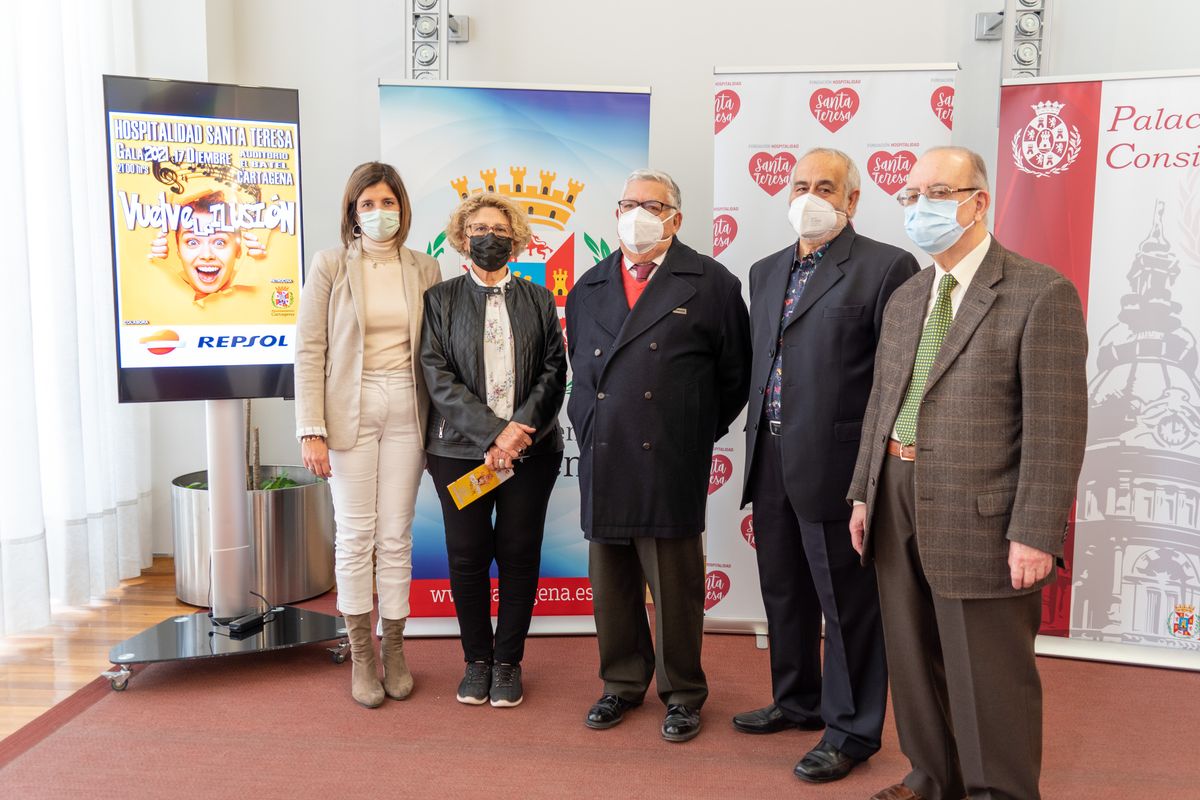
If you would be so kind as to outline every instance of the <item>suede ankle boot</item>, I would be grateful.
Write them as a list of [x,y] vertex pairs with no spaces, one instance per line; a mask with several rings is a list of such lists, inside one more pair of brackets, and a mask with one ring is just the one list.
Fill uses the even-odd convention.
[[388,697],[397,700],[403,700],[411,694],[414,682],[412,675],[407,665],[403,647],[403,635],[406,624],[406,618],[392,620],[382,619],[383,633],[381,652],[384,673],[383,686]]
[[378,677],[376,655],[370,613],[344,616],[351,649],[352,671],[352,696],[355,701],[368,708],[375,708],[382,704],[385,695],[383,687]]

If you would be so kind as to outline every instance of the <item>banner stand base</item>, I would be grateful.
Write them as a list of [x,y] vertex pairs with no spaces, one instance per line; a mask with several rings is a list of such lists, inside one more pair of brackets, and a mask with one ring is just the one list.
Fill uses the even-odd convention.
[[767,634],[767,623],[765,619],[757,618],[737,618],[705,617],[704,624],[704,633],[715,633],[750,634],[765,638]]
[[[534,636],[595,635],[595,617],[588,616],[535,616],[531,621],[529,634]],[[457,619],[453,617],[410,617],[405,627],[405,637],[458,637],[460,633]],[[381,623],[376,625],[376,634],[382,636]],[[492,617],[493,628],[497,618]]]
[[1126,665],[1187,670],[1200,672],[1200,652],[1148,647],[1142,645],[1079,639],[1069,639],[1064,637],[1039,635],[1035,641],[1035,652],[1039,656],[1080,659]]

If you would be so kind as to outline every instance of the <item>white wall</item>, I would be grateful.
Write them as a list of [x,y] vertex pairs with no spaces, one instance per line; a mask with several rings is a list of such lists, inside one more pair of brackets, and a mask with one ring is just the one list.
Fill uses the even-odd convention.
[[1196,31],[1200,29],[1200,4],[1168,0],[1052,0],[1046,65],[1043,73],[1049,75],[1090,75],[1184,69],[1200,71],[1200,52],[1196,45]]
[[[994,169],[1001,44],[973,41],[975,13],[1001,9],[1004,0],[941,0],[903,4],[890,0],[821,4],[781,0],[690,0],[686,2],[519,0],[450,0],[452,12],[471,16],[471,42],[449,47],[450,80],[651,86],[651,166],[671,172],[682,186],[685,216],[681,238],[702,249],[711,235],[712,159],[712,67],[957,62],[962,67],[957,84],[954,141],[982,152]],[[187,7],[191,26],[172,25],[169,50],[148,28],[139,39],[138,69],[146,75],[195,79],[194,65],[173,68],[172,53],[210,47],[205,67],[210,80],[300,89],[306,254],[335,244],[342,183],[354,165],[378,156],[377,80],[403,77],[403,1],[391,0],[332,3],[320,0],[207,1],[207,21],[191,43],[179,41],[195,23],[198,3],[176,4],[135,0],[144,17],[161,16],[163,6]],[[1178,68],[1193,56],[1190,32],[1200,26],[1200,11],[1166,0],[1054,0],[1046,66],[1057,74]],[[171,551],[169,480],[204,465],[203,405],[196,402],[157,406],[153,413],[156,552]],[[281,401],[257,402],[265,462],[296,463],[299,454],[292,436],[292,403]]]

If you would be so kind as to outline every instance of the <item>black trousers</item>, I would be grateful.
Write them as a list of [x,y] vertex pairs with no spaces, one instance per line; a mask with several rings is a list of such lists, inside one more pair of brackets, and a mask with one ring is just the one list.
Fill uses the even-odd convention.
[[[442,506],[451,586],[465,660],[517,664],[521,662],[538,584],[541,548],[548,503],[562,460],[561,451],[527,457],[517,463],[514,476],[488,494],[459,510],[445,487],[483,462],[428,454],[427,461]],[[490,612],[491,596],[490,571],[493,561],[497,565],[499,598],[496,629],[493,637]]]
[[[701,664],[703,630],[705,565],[701,538],[698,534],[680,538],[633,537],[629,544],[591,542],[589,549],[589,576],[592,588],[603,691],[631,701],[641,701],[653,676],[660,699],[665,705],[682,704],[699,710],[708,696],[706,677]],[[654,604],[657,647],[651,636],[646,614],[645,591],[648,584]]]
[[[794,723],[820,717],[827,723],[824,739],[855,759],[866,759],[879,750],[887,697],[887,668],[874,566],[864,567],[852,547],[847,520],[813,521],[798,516],[787,496],[781,458],[782,438],[770,434],[762,425],[752,472],[753,520],[761,589],[767,617],[774,702]],[[823,670],[821,652],[821,617],[825,620]]]
[[903,783],[928,800],[992,799],[1036,800],[1039,796],[1042,738],[1042,697],[1033,644],[1041,620],[1041,592],[987,599],[949,599],[934,594],[924,575],[915,533],[914,464],[889,455],[883,464],[871,533],[877,567],[893,693],[893,704],[901,750],[913,766]]

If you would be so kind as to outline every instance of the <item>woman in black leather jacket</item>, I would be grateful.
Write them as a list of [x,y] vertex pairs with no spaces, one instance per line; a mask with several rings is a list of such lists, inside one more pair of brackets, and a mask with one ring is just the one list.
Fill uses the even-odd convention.
[[[420,357],[431,400],[426,440],[427,464],[442,503],[450,580],[467,668],[456,697],[462,703],[512,707],[522,702],[521,662],[538,583],[543,530],[550,494],[559,471],[564,444],[557,417],[565,394],[566,360],[556,304],[548,288],[514,276],[507,266],[532,238],[523,211],[500,194],[484,193],[468,197],[453,213],[447,228],[447,241],[471,262],[466,273],[427,290]],[[458,510],[446,487],[483,462],[509,478],[493,491]],[[492,592],[489,574],[493,560],[498,567],[498,618],[494,637],[490,620]]]

